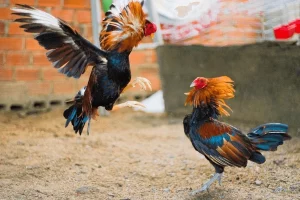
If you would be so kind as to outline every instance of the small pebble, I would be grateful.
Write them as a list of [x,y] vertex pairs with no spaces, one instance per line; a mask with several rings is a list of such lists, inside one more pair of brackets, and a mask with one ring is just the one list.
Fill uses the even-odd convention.
[[299,190],[300,192],[300,182],[295,184],[294,184],[290,186],[290,190],[293,191]]
[[168,176],[173,177],[175,176],[175,173],[168,173]]
[[120,183],[117,183],[118,188],[119,187],[120,187],[124,186]]
[[278,187],[274,190],[274,192],[279,193],[285,190],[284,189],[284,188],[280,186]]
[[88,186],[84,186],[79,188],[76,190],[76,193],[80,194],[84,194],[94,192],[99,191],[99,189],[94,187]]
[[26,169],[30,170],[38,168],[38,166],[26,166]]
[[17,145],[24,146],[26,144],[23,142],[19,141],[18,140]]
[[108,193],[108,196],[114,197],[114,194],[112,193]]
[[258,180],[256,180],[255,183],[257,185],[261,185],[262,183],[262,181]]

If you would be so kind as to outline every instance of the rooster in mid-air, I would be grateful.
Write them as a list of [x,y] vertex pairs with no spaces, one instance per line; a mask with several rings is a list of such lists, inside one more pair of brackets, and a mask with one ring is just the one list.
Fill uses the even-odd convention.
[[223,114],[229,117],[229,113],[225,110],[231,108],[223,101],[234,97],[233,81],[228,76],[221,76],[223,77],[211,78],[197,77],[192,83],[190,87],[194,87],[187,93],[186,104],[194,105],[192,114],[186,115],[183,121],[185,135],[190,139],[193,146],[197,151],[204,155],[209,162],[215,167],[215,174],[209,181],[205,183],[201,189],[193,191],[192,194],[207,190],[213,182],[218,180],[220,184],[225,165],[226,166],[246,167],[248,160],[260,164],[264,163],[266,159],[259,151],[275,151],[279,145],[283,144],[283,141],[291,138],[287,133],[288,129],[287,125],[279,123],[268,123],[257,127],[252,130],[246,135],[236,128],[223,122],[218,121],[218,117]]
[[[48,59],[59,72],[64,74],[69,77],[79,78],[85,71],[88,66],[93,66],[87,86],[80,90],[73,100],[73,105],[63,112],[66,119],[66,127],[71,122],[75,132],[81,134],[85,124],[88,120],[88,132],[89,134],[90,120],[96,116],[98,107],[103,106],[107,110],[115,109],[127,106],[130,107],[139,107],[144,106],[140,103],[135,101],[129,101],[123,104],[113,105],[131,79],[131,74],[129,60],[129,55],[134,47],[146,36],[153,35],[156,31],[156,25],[146,19],[146,16],[142,8],[143,1],[130,1],[124,6],[112,4],[109,11],[105,15],[102,25],[102,30],[100,34],[100,40],[101,50],[80,35],[65,22],[43,11],[39,10],[27,5],[18,5],[12,9],[14,14],[22,16],[14,21],[24,24],[20,26],[25,32],[37,33],[35,39],[48,51],[46,55]],[[137,79],[133,81],[132,85],[138,84],[145,90],[147,85],[151,89],[150,82],[146,79],[138,76]]]

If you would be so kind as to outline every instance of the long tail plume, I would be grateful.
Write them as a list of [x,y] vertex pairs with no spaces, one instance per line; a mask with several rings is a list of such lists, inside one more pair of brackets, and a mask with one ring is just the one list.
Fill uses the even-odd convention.
[[291,139],[291,137],[288,133],[288,125],[279,123],[267,123],[269,124],[265,124],[261,125],[254,129],[249,133],[247,135],[250,139],[252,143],[258,150],[271,151],[275,151],[279,145],[282,145],[285,140],[287,140]]

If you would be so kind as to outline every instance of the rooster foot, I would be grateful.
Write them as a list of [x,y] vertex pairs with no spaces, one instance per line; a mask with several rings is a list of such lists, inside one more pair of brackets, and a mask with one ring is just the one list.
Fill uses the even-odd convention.
[[212,178],[205,183],[200,189],[192,191],[191,194],[191,195],[195,195],[202,192],[207,191],[208,191],[208,190],[212,183],[216,181],[217,179],[219,183],[220,186],[221,184],[222,173],[215,173]]
[[135,101],[127,101],[127,102],[119,104],[115,106],[114,105],[114,110],[117,109],[126,107],[135,108],[145,108],[145,107],[142,103]]
[[135,84],[139,84],[139,86],[140,86],[142,90],[146,90],[147,89],[147,85],[151,92],[152,90],[151,83],[148,79],[141,77],[136,77],[136,79],[130,84],[134,87],[137,85]]

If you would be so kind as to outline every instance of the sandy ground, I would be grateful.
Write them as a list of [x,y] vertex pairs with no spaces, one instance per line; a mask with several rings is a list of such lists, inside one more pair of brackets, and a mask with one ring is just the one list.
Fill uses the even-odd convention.
[[[261,166],[250,162],[247,168],[226,168],[222,185],[214,184],[209,191],[192,197],[190,193],[193,189],[197,189],[215,172],[207,160],[194,150],[190,142],[184,135],[181,120],[169,120],[163,116],[156,116],[125,110],[113,113],[108,117],[102,117],[92,123],[92,131],[90,135],[75,135],[70,127],[64,129],[64,120],[61,113],[63,111],[59,109],[48,113],[33,115],[23,118],[13,115],[0,115],[0,152],[0,199],[121,199],[125,200],[148,199],[187,199],[191,200],[202,199],[278,199],[283,200],[300,199],[300,138],[293,138],[275,152],[265,153],[268,161]],[[245,130],[250,130],[245,126],[238,126]]]

